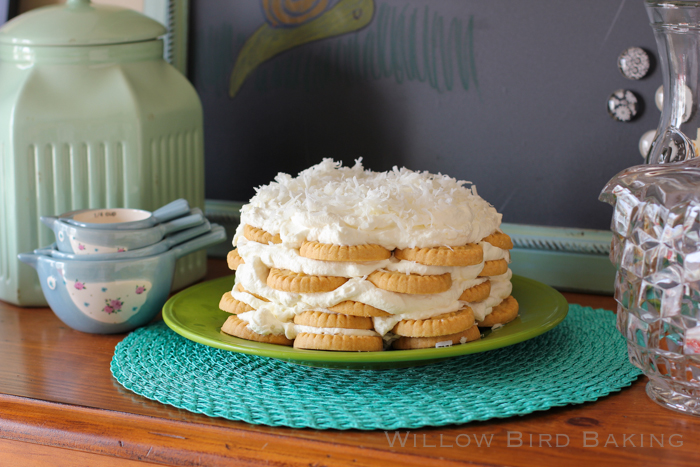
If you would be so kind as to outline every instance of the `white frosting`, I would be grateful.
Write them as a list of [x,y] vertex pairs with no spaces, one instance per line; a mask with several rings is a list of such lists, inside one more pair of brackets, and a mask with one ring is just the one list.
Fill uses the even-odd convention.
[[512,276],[512,272],[509,268],[506,273],[502,275],[489,277],[491,284],[490,296],[486,300],[479,302],[461,302],[468,305],[472,310],[477,321],[481,321],[492,312],[493,307],[497,305],[511,294],[512,290],[512,284],[510,280]]
[[487,242],[482,241],[477,243],[482,246],[484,258],[483,257],[484,261],[488,261],[501,259],[505,259],[510,262],[509,250],[504,250],[494,246]]
[[[404,319],[425,319],[445,313],[464,308],[465,305],[470,307],[474,313],[475,319],[479,321],[483,320],[492,310],[494,306],[498,304],[510,294],[512,287],[510,280],[512,273],[510,269],[505,274],[498,276],[493,276],[488,279],[491,281],[491,292],[489,297],[485,301],[472,303],[458,301],[456,306],[452,307],[426,309],[409,311],[388,317],[376,317],[372,318],[375,326],[375,330],[381,334],[385,333],[392,329],[398,322]],[[479,278],[479,283],[484,282],[486,278]]]
[[391,332],[388,332],[382,336],[384,344],[384,348],[386,349],[390,347],[393,342],[399,339],[400,339],[401,336],[396,335]]
[[285,320],[274,314],[274,307],[262,307],[259,309],[239,314],[238,318],[247,323],[247,328],[252,331],[262,335],[277,334],[284,334],[289,339],[294,339],[298,333],[324,334],[358,336],[381,336],[376,331],[372,330],[351,329],[339,328],[321,328],[294,324],[291,320]]
[[406,274],[431,275],[441,275],[446,273],[450,273],[453,280],[470,280],[476,278],[483,268],[483,262],[473,266],[461,267],[431,266],[425,265],[410,261],[399,261],[392,257],[393,261],[390,262],[384,269],[391,271],[397,271]]
[[312,275],[348,277],[361,277],[366,276],[377,269],[385,268],[392,261],[388,260],[361,263],[349,262],[342,262],[322,261],[306,258],[299,255],[299,250],[284,244],[272,244],[266,245],[256,242],[249,241],[242,235],[238,240],[238,253],[243,258],[253,258],[257,257],[268,267],[274,267]]
[[453,279],[451,288],[445,292],[434,294],[402,294],[391,292],[378,288],[368,281],[361,277],[350,278],[347,282],[333,291],[325,293],[299,293],[285,292],[273,289],[265,284],[270,269],[258,258],[246,258],[246,263],[237,268],[236,279],[247,291],[266,298],[285,307],[298,309],[302,311],[309,309],[326,309],[346,300],[353,300],[370,305],[392,314],[409,314],[425,311],[438,310],[442,313],[456,310],[460,308],[458,298],[466,289],[484,282],[486,278],[460,279]]
[[[248,312],[239,316],[257,312],[263,316],[254,319],[256,328],[263,329],[274,327],[277,331],[272,333],[280,334],[284,327],[288,338],[292,338],[288,329],[283,324],[292,320],[294,315],[309,310],[317,310],[327,312],[329,308],[345,300],[353,300],[370,305],[388,312],[394,316],[372,318],[376,332],[383,335],[390,330],[402,319],[425,319],[441,314],[456,311],[467,305],[471,308],[476,320],[481,321],[490,313],[494,307],[511,294],[512,288],[510,280],[513,272],[509,269],[505,274],[488,278],[491,282],[491,294],[485,301],[470,303],[457,300],[464,290],[484,282],[487,278],[476,278],[469,280],[454,280],[451,289],[439,294],[400,294],[377,288],[370,282],[361,278],[353,278],[332,292],[303,294],[278,291],[267,286],[265,282],[269,270],[258,258],[251,258],[251,264],[247,263],[238,268],[236,279],[246,290],[272,300],[266,303],[247,293],[234,290],[232,296],[256,309],[256,312]],[[263,266],[257,268],[253,265]]]
[[320,163],[302,172],[296,178],[280,172],[273,183],[258,188],[255,196],[241,209],[241,223],[234,239],[234,246],[242,235],[242,226],[247,224],[281,236],[284,243],[296,247],[304,240],[341,245],[380,244],[388,249],[418,247],[453,246],[476,242],[494,231],[500,224],[501,216],[493,207],[478,195],[472,184],[445,176],[396,168],[388,172],[374,172],[364,169],[359,159],[353,167],[343,167],[330,159],[325,159]]
[[280,334],[284,333],[285,329],[284,323],[268,309],[263,307],[258,309],[239,314],[238,318],[248,323],[248,328],[261,335],[276,334]]

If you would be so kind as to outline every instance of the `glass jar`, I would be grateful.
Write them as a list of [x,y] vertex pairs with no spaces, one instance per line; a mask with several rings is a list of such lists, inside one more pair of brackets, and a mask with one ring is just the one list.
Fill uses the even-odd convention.
[[[183,75],[163,60],[163,26],[140,13],[120,7],[93,4],[88,0],[69,0],[64,4],[34,9],[15,18],[0,28],[0,80],[3,84],[0,102],[0,237],[0,299],[23,306],[46,305],[35,270],[17,260],[17,254],[48,245],[53,241],[53,233],[39,222],[39,216],[53,216],[72,210],[123,207],[153,210],[175,199],[186,198],[191,206],[204,208],[203,118],[201,104],[195,90]],[[198,252],[178,260],[173,288],[180,288],[203,277],[206,272],[206,253]]]
[[663,80],[663,105],[661,118],[656,135],[646,159],[649,164],[676,162],[693,158],[698,154],[698,140],[700,136],[700,116],[698,112],[698,98],[700,54],[700,1],[660,1],[646,0],[646,7],[653,31],[656,39]]

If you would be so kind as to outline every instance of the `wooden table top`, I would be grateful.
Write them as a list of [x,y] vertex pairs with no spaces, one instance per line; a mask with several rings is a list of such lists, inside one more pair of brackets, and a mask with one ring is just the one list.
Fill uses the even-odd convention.
[[[557,408],[524,416],[443,427],[395,432],[294,429],[253,425],[195,414],[143,398],[121,387],[112,377],[109,368],[115,346],[125,335],[102,336],[76,332],[61,323],[48,308],[21,308],[0,302],[0,460],[9,461],[1,465],[50,465],[54,467],[81,465],[136,466],[145,463],[210,466],[237,465],[387,465],[466,464],[490,466],[505,465],[588,465],[597,460],[609,465],[695,465],[699,457],[700,419],[661,408],[646,396],[644,376],[630,387],[594,402]],[[614,310],[613,298],[579,294],[564,294],[569,302]],[[229,274],[224,260],[209,260],[209,279]]]

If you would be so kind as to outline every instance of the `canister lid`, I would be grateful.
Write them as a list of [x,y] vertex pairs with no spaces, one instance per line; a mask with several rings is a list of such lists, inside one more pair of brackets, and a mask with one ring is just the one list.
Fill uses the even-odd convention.
[[166,28],[158,22],[134,10],[113,6],[91,4],[90,0],[68,0],[65,4],[34,9],[19,16],[6,23],[0,30],[0,44],[47,46],[70,46],[93,45],[135,42],[153,39],[163,35],[167,32]]

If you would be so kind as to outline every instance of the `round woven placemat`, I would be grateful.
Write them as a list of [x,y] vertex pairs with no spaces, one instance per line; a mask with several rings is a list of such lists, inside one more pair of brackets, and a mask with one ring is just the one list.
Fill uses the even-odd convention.
[[615,327],[615,316],[612,312],[571,305],[566,319],[556,328],[534,339],[502,349],[459,357],[427,366],[390,370],[343,370],[306,367],[268,358],[235,353],[198,344],[181,337],[161,323],[136,330],[117,345],[111,366],[112,373],[120,384],[142,396],[197,413],[257,424],[318,429],[391,429],[436,426],[520,415],[553,407],[592,401],[631,384],[642,373],[628,362],[626,344]]

